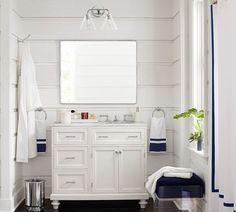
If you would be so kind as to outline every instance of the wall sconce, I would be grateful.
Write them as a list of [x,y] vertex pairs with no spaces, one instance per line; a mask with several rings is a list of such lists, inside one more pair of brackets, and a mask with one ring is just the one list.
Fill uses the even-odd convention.
[[84,17],[80,27],[81,30],[96,30],[96,26],[93,21],[92,19],[95,18],[100,18],[105,16],[105,19],[101,27],[101,29],[114,30],[118,30],[118,28],[111,14],[108,9],[102,8],[97,8],[95,5],[93,8],[89,9]]

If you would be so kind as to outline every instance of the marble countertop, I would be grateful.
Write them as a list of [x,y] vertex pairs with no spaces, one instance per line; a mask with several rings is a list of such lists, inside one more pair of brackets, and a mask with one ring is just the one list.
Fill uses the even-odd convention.
[[146,127],[146,123],[141,122],[139,123],[110,123],[97,122],[93,123],[73,123],[69,124],[55,123],[51,126],[54,127],[79,127],[83,126],[82,127],[86,126],[101,127]]

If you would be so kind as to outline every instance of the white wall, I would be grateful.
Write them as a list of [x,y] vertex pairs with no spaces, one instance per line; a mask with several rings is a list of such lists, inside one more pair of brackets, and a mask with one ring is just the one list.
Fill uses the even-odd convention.
[[[211,167],[210,160],[207,155],[210,155],[210,151],[208,154],[208,145],[210,145],[211,137],[210,133],[211,129],[210,122],[211,124],[211,118],[209,117],[209,113],[211,106],[211,88],[208,83],[207,83],[211,76],[211,68],[210,64],[208,67],[208,60],[210,59],[210,55],[207,53],[212,51],[210,50],[211,46],[210,37],[209,31],[210,33],[209,17],[210,7],[207,0],[206,2],[205,0],[205,11],[206,15],[205,24],[205,39],[206,44],[205,53],[205,62],[204,60],[205,66],[205,80],[204,84],[205,88],[204,87],[205,93],[204,108],[202,108],[206,111],[204,139],[205,144],[204,149],[204,154],[195,151],[189,150],[189,154],[190,167],[204,180],[205,184],[206,191],[205,192],[205,196],[203,200],[199,202],[199,207],[203,211],[211,211],[210,208],[210,203],[211,183],[210,185]],[[192,6],[190,2],[189,7],[189,12],[190,20],[189,24],[190,42],[191,42],[192,33],[192,29],[191,20],[193,15]],[[191,72],[192,72],[191,66],[190,68]]]
[[[15,160],[16,139],[17,133],[18,101],[17,97],[18,87],[18,77],[19,73],[18,69],[20,64],[19,63],[19,51],[20,43],[16,40],[23,38],[25,35],[23,31],[21,18],[18,14],[18,9],[17,0],[13,0],[11,9],[10,13],[11,17],[11,35],[10,33],[11,38],[10,43],[11,47],[10,70],[10,83],[11,91],[10,89],[11,97],[11,111],[10,115],[11,125],[10,123],[11,141],[13,150],[11,158]],[[24,190],[22,178],[22,164],[14,162],[12,167],[13,171],[13,195],[14,200],[13,204],[14,208],[22,201]]]
[[168,153],[164,154],[149,154],[148,159],[148,174],[163,166],[173,164],[173,153],[179,146],[173,144],[175,133],[173,123],[173,116],[179,109],[178,99],[175,95],[179,95],[178,91],[180,82],[178,78],[179,70],[179,29],[177,17],[179,13],[179,9],[174,7],[176,0],[166,0],[112,1],[104,0],[100,2],[105,6],[109,8],[115,19],[119,28],[119,31],[107,32],[102,31],[88,32],[79,31],[79,28],[82,17],[90,7],[94,6],[95,1],[69,0],[51,0],[39,1],[21,0],[18,12],[22,18],[25,34],[31,33],[30,43],[37,70],[37,78],[43,105],[48,114],[47,127],[48,127],[47,136],[48,141],[47,146],[48,150],[46,154],[42,154],[37,158],[32,160],[29,164],[23,165],[23,172],[24,178],[34,176],[38,176],[47,179],[47,193],[50,193],[51,187],[51,136],[50,125],[56,121],[56,110],[64,107],[76,109],[86,110],[100,114],[108,113],[112,117],[117,114],[122,117],[126,113],[134,112],[136,105],[106,105],[102,106],[96,105],[61,105],[59,102],[59,40],[71,40],[92,39],[97,40],[101,39],[116,40],[137,40],[138,78],[137,106],[139,106],[142,114],[142,118],[149,126],[152,110],[157,106],[161,107],[166,111],[167,121]]
[[20,36],[20,26],[21,18],[15,13],[16,7],[16,1],[10,1],[2,0],[1,3],[1,58],[0,62],[1,66],[1,132],[1,189],[0,210],[6,209],[4,210],[12,211],[22,199],[23,195],[22,172],[22,165],[15,163],[15,152],[17,117],[17,76],[18,54],[18,46],[16,36]]

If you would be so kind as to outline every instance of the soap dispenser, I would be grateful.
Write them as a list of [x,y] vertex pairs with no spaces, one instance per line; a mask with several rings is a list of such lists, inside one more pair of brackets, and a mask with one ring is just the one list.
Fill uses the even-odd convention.
[[142,122],[141,121],[140,114],[139,107],[136,107],[136,111],[134,115],[134,119],[136,123]]

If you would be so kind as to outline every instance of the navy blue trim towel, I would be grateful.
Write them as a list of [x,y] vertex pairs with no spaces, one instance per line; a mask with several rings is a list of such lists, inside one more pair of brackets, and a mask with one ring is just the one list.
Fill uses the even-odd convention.
[[37,152],[46,152],[46,124],[44,119],[36,119],[36,136],[37,148]]
[[166,152],[166,133],[165,118],[163,117],[160,118],[152,117],[151,121],[150,136],[150,140],[149,151],[152,152]]

